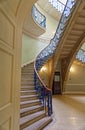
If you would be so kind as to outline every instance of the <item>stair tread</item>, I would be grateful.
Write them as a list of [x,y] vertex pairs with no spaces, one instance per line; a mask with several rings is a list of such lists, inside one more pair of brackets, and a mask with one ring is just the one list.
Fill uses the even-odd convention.
[[29,85],[31,86],[27,85],[22,85],[21,89],[22,87],[27,88],[34,87],[34,85]]
[[[52,118],[50,117],[45,117],[40,120],[25,128],[22,130],[40,130],[47,124],[51,122],[52,120]],[[41,128],[41,129],[40,129],[40,128]]]
[[38,94],[34,94],[36,95],[26,95],[20,96],[20,98],[24,98],[31,97],[38,97]]
[[34,83],[22,83],[21,86],[29,86],[27,87],[31,86],[34,86]]
[[33,119],[43,114],[45,114],[45,111],[43,110],[38,112],[37,112],[30,115],[28,115],[24,117],[20,118],[20,125],[26,123],[24,122],[28,122]]
[[27,80],[28,79],[29,80],[29,78],[30,78],[31,81],[32,80],[34,79],[34,75],[33,77],[29,77],[27,77],[27,79],[23,77],[20,78],[22,79],[26,79]]
[[25,84],[23,83],[27,84],[34,83],[33,81],[31,82],[27,81],[26,83],[26,81],[22,81],[21,84]]
[[21,92],[36,92],[36,90],[24,90],[26,91],[21,90]]
[[20,102],[20,105],[31,103],[40,102],[40,100],[39,99],[35,99],[35,100],[26,101]]
[[25,75],[30,75],[28,74],[34,75],[34,72],[23,72],[20,74]]
[[33,106],[26,108],[20,109],[20,113],[22,113],[30,110],[34,110],[34,109],[43,107],[43,105],[36,105],[38,106]]

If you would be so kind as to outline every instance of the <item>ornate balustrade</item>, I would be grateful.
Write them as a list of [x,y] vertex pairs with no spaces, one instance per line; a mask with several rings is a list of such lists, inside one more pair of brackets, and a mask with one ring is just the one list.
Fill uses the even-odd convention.
[[54,7],[60,12],[62,13],[64,9],[65,5],[58,0],[49,0],[49,1],[53,6]]
[[35,61],[34,68],[35,66],[35,72],[34,76],[35,82],[35,88],[37,91],[40,97],[40,99],[42,102],[45,108],[46,112],[48,112],[48,115],[51,115],[52,113],[52,93],[51,91],[45,84],[41,79],[39,75],[39,71],[46,62],[52,57],[55,52],[56,49],[58,45],[58,43],[63,33],[63,31],[66,25],[66,23],[70,17],[71,14],[73,10],[73,8],[75,4],[74,0],[68,0],[66,5],[65,7],[62,15],[57,29],[53,39],[51,40],[49,45],[38,55]]
[[83,63],[85,63],[85,50],[81,49],[80,49],[77,54],[76,56],[76,60],[77,59]]
[[34,5],[32,9],[32,14],[33,18],[41,27],[46,28],[46,17],[37,9],[35,5]]

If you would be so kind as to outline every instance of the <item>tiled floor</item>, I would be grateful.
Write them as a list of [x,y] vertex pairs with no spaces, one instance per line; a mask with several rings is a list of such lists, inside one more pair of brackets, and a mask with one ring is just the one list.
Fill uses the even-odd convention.
[[46,130],[85,130],[85,95],[82,96],[78,95],[57,95],[53,96],[53,116],[54,120],[50,125],[43,129]]

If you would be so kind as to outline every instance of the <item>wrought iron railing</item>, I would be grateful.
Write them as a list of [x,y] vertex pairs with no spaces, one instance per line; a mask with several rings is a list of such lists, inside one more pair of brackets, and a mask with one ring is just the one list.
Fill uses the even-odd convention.
[[51,115],[52,113],[52,93],[51,91],[45,84],[41,79],[39,75],[39,71],[42,67],[53,55],[54,54],[57,47],[59,41],[62,35],[64,29],[66,25],[66,23],[70,17],[71,14],[73,10],[73,8],[75,4],[74,0],[68,0],[66,6],[65,5],[64,11],[62,15],[57,29],[53,39],[51,40],[49,45],[38,55],[35,61],[34,68],[35,66],[35,72],[34,76],[35,84],[35,88],[39,94],[41,100],[45,108],[45,110],[49,110],[45,112],[48,112],[48,115]]
[[58,0],[49,0],[49,1],[53,6],[55,8],[61,13],[63,12],[65,5]]
[[32,16],[33,18],[41,27],[46,28],[46,17],[37,9],[35,5],[33,5],[32,10]]
[[77,59],[83,63],[85,63],[85,50],[81,49],[80,49],[77,54],[76,56],[76,60]]

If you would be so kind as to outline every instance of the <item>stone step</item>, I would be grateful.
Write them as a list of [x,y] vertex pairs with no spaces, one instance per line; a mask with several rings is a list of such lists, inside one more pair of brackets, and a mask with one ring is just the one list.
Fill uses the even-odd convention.
[[32,80],[28,79],[27,80],[25,79],[21,81],[21,86],[22,84],[26,84],[30,83],[28,84],[33,83],[34,85],[34,79],[30,79]]
[[21,74],[28,73],[32,73],[34,76],[34,70],[32,68],[31,70],[27,69],[28,70],[25,69],[23,70],[21,70]]
[[46,116],[45,111],[39,111],[41,112],[37,112],[27,116],[20,118],[20,130],[22,130],[28,126],[41,119]]
[[52,120],[52,118],[50,117],[45,117],[40,120],[25,128],[22,130],[43,130],[43,128],[49,124]]
[[29,68],[33,67],[34,69],[34,64],[28,64],[22,67],[25,68],[31,67]]
[[21,69],[23,70],[22,71],[26,70],[27,72],[28,70],[34,72],[34,67],[25,67]]
[[27,77],[21,77],[21,81],[27,81],[25,80],[32,81],[34,80],[34,77],[29,77],[31,76]]
[[21,103],[22,102],[32,100],[39,99],[39,98],[37,94],[34,95],[22,96],[20,98]]
[[25,74],[27,73],[23,73],[21,74],[22,78],[24,75],[25,77],[28,76],[33,76],[31,77],[35,76],[31,73]]
[[34,90],[34,86],[22,86],[21,89],[21,91],[25,91],[28,90],[26,91],[30,90]]
[[52,121],[52,118],[51,117],[47,117],[45,112],[44,109],[43,105],[42,105],[41,101],[40,101],[36,91],[34,87],[34,66],[32,63],[31,65],[27,65],[22,68],[21,73],[21,86],[20,95],[21,93],[20,100],[20,130],[41,130],[48,124]]
[[37,105],[41,105],[41,102],[38,98],[37,100],[33,100],[29,101],[20,102],[20,109],[21,109],[33,106]]
[[26,86],[30,85],[34,85],[34,82],[27,82],[23,81],[22,83],[21,81],[21,85],[25,86],[26,84]]
[[32,90],[24,91],[26,90],[22,91],[21,92],[21,96],[25,95],[29,95],[36,94],[36,90]]
[[20,117],[25,117],[23,116],[29,115],[36,112],[43,110],[44,110],[44,107],[41,105],[36,105],[38,106],[34,106],[26,108],[20,110]]
[[34,75],[33,74],[29,74],[25,75],[27,74],[23,74],[21,75],[22,79],[24,76],[25,78],[28,77],[34,78]]
[[31,81],[29,82],[34,82],[34,78],[21,78],[21,82],[26,82],[24,81],[28,82]]
[[30,74],[34,75],[34,72],[30,71],[31,72],[23,72],[20,74],[24,75],[28,75]]
[[23,67],[33,67],[34,69],[34,64],[32,63],[33,64],[28,64]]

